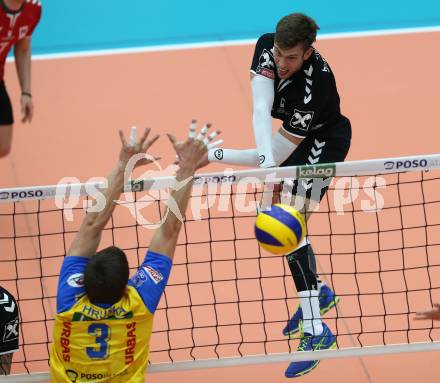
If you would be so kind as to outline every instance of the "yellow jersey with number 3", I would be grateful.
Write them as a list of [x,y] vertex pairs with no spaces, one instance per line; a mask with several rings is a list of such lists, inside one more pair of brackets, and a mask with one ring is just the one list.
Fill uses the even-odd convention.
[[153,314],[167,281],[171,265],[167,258],[158,261],[158,255],[149,253],[146,258],[154,263],[144,262],[135,276],[130,281],[125,294],[121,300],[112,306],[104,307],[92,304],[84,292],[81,279],[83,274],[78,272],[78,264],[69,259],[67,263],[75,263],[76,268],[70,268],[70,273],[60,273],[59,294],[63,291],[71,300],[71,293],[60,285],[66,283],[71,286],[77,284],[81,297],[76,296],[74,304],[65,306],[58,297],[58,313],[55,317],[53,344],[50,357],[51,381],[59,383],[68,382],[82,383],[121,382],[137,383],[145,381],[145,374],[149,353],[149,345],[153,323]]

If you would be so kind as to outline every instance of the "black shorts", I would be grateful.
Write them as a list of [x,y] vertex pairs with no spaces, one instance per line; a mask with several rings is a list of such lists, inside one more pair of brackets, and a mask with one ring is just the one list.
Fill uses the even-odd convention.
[[319,164],[340,162],[344,161],[349,151],[351,140],[351,127],[350,120],[343,116],[334,126],[330,127],[323,131],[319,131],[313,132],[304,139],[291,155],[281,166],[290,166],[309,165],[305,168],[299,167],[296,175],[296,179],[290,185],[286,185],[288,192],[316,201],[320,201],[323,197],[328,188],[335,170],[335,165],[325,166],[320,166]]
[[11,102],[8,94],[6,89],[4,81],[0,81],[0,125],[12,125],[13,123],[13,112]]
[[19,323],[18,306],[13,296],[6,290],[0,287],[0,355],[14,352],[18,350],[19,340]]

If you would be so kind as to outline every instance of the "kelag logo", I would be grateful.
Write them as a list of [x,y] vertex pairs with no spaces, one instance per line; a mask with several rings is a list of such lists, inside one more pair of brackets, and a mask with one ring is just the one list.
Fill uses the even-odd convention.
[[425,159],[415,159],[413,160],[406,160],[390,161],[386,161],[384,162],[384,166],[385,170],[394,170],[405,169],[424,168],[428,166],[428,161]]
[[331,177],[335,175],[336,171],[336,164],[324,164],[322,165],[313,165],[297,166],[297,178],[320,178]]

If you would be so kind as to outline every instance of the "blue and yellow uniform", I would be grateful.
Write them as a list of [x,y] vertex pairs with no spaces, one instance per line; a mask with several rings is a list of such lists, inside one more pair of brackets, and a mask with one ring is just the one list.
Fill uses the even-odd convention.
[[134,277],[129,280],[126,292],[121,300],[112,305],[94,304],[86,297],[83,276],[90,258],[73,256],[66,257],[62,266],[59,279],[57,305],[57,312],[55,319],[53,344],[50,357],[51,371],[51,380],[58,383],[69,382],[86,383],[115,382],[125,382],[136,383],[145,381],[145,373],[149,352],[149,345],[153,323],[153,316],[166,285],[171,269],[172,263],[169,257],[149,251]]

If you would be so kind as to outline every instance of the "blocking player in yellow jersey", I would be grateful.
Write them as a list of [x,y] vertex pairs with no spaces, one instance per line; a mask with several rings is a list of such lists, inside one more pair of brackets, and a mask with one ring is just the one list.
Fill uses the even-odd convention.
[[[177,142],[173,135],[168,135],[179,160],[179,168],[176,175],[176,184],[171,193],[170,200],[175,202],[173,209],[169,209],[164,222],[155,232],[149,249],[141,266],[133,277],[129,279],[129,267],[125,253],[117,247],[110,247],[97,252],[102,232],[112,214],[123,188],[125,168],[133,156],[146,151],[159,136],[147,141],[148,129],[139,141],[128,144],[120,131],[122,146],[117,164],[108,179],[108,187],[103,193],[106,199],[105,207],[100,211],[87,214],[64,260],[60,273],[52,349],[50,355],[51,381],[59,383],[68,382],[128,382],[133,383],[144,382],[154,313],[167,283],[178,236],[182,223],[176,215],[184,216],[192,188],[192,179],[199,162],[206,153],[208,144],[218,132],[211,133],[207,138],[207,125],[203,128],[196,138],[193,123],[189,137],[185,142]],[[148,164],[147,158],[137,161],[137,165]]]

